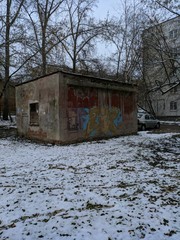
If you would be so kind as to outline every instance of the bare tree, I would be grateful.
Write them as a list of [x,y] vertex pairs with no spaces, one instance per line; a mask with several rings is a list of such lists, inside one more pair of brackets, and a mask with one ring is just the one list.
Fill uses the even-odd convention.
[[[179,74],[180,70],[180,60],[179,62],[180,51],[178,43],[172,39],[172,41],[170,35],[172,30],[170,26],[166,27],[163,23],[158,23],[153,27],[149,28],[145,30],[143,35],[144,49],[144,67],[145,75],[152,81],[149,81],[149,91],[159,90],[163,93],[169,91],[172,85],[176,84],[180,82],[180,78]],[[178,23],[178,17],[173,20]],[[151,77],[153,74],[153,78]]]
[[[1,3],[4,10],[4,14],[1,18],[1,38],[3,41],[1,46],[3,51],[4,55],[2,62],[2,65],[4,69],[3,73],[4,85],[1,93],[0,94],[0,98],[4,97],[3,98],[3,118],[4,120],[8,120],[9,110],[8,96],[8,92],[7,88],[12,74],[10,74],[11,60],[12,55],[11,50],[12,45],[13,46],[14,42],[18,41],[19,35],[18,33],[18,37],[15,33],[16,31],[16,23],[20,14],[23,4],[25,0],[18,0],[14,2],[10,0],[5,0],[1,2]],[[16,39],[11,37],[12,32],[13,30],[13,35],[16,36]]]
[[94,46],[92,42],[100,33],[100,32],[104,26],[104,24],[96,24],[94,20],[89,14],[92,10],[95,5],[96,0],[65,0],[66,4],[66,26],[67,24],[66,32],[68,33],[69,37],[61,41],[62,44],[69,58],[72,63],[72,68],[74,73],[77,69],[77,64],[85,61],[87,57],[90,53],[93,50]]
[[114,46],[115,50],[109,60],[110,61],[114,62],[116,70],[116,77],[118,80],[120,76],[122,82],[122,77],[123,75],[123,80],[127,82],[131,81],[138,74],[141,63],[141,44],[142,22],[142,9],[134,2],[132,5],[131,1],[125,0],[123,2],[123,13],[122,10],[122,0],[121,3],[120,19],[112,19],[109,26],[108,30],[105,34],[105,40]]
[[[175,16],[180,16],[180,5],[179,0],[141,0],[142,5],[146,6],[147,14],[151,15],[153,11],[156,15],[156,18],[158,14],[161,19],[162,20],[169,18],[171,18]],[[163,13],[161,12],[164,11]]]
[[179,0],[155,0],[155,2],[160,8],[164,8],[165,9],[171,13],[175,15],[180,16],[180,5]]
[[55,40],[54,36],[55,22],[55,15],[56,13],[60,8],[64,0],[35,0],[31,1],[29,6],[24,6],[25,11],[28,16],[28,20],[27,21],[32,28],[31,34],[32,32],[34,37],[33,41],[34,43],[34,48],[39,52],[40,56],[40,61],[41,69],[40,74],[44,74],[43,75],[47,73],[47,60],[50,52],[54,47],[57,43]]

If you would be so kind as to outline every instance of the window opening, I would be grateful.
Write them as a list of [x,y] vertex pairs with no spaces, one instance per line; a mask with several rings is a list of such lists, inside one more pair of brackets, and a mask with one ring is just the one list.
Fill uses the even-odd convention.
[[176,29],[172,30],[169,32],[169,38],[172,39],[179,37],[178,36],[178,30]]
[[171,111],[176,110],[177,110],[177,102],[171,101],[170,104],[170,110],[173,110]]
[[30,106],[30,125],[37,125],[35,126],[39,125],[39,104],[37,103],[31,103]]

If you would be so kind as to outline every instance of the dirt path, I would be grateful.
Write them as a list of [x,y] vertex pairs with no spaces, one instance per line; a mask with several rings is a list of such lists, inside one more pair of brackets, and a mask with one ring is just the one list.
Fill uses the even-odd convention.
[[160,129],[155,129],[150,132],[157,133],[166,133],[175,132],[180,133],[180,126],[177,124],[163,124],[165,123],[161,124]]

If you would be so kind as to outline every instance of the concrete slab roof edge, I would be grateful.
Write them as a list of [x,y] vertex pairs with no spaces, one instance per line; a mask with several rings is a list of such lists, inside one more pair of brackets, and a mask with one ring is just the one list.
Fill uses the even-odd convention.
[[56,71],[52,73],[51,73],[29,80],[28,81],[17,84],[16,83],[16,87],[24,84],[28,84],[30,82],[35,81],[39,79],[43,78],[47,76],[53,75],[58,73],[62,73],[62,74],[78,76],[83,77],[89,79],[94,79],[96,81],[104,82],[108,83],[107,82],[119,85],[135,87],[137,87],[137,84],[121,82],[116,80],[112,80],[107,78],[103,78],[97,77],[90,75],[85,75],[78,73],[69,72],[61,70],[57,71]]

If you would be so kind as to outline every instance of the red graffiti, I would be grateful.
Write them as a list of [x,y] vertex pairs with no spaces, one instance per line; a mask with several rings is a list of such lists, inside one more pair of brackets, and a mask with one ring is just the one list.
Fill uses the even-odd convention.
[[95,106],[98,106],[98,94],[97,89],[88,88],[80,87],[69,86],[68,89],[68,108],[91,108]]

